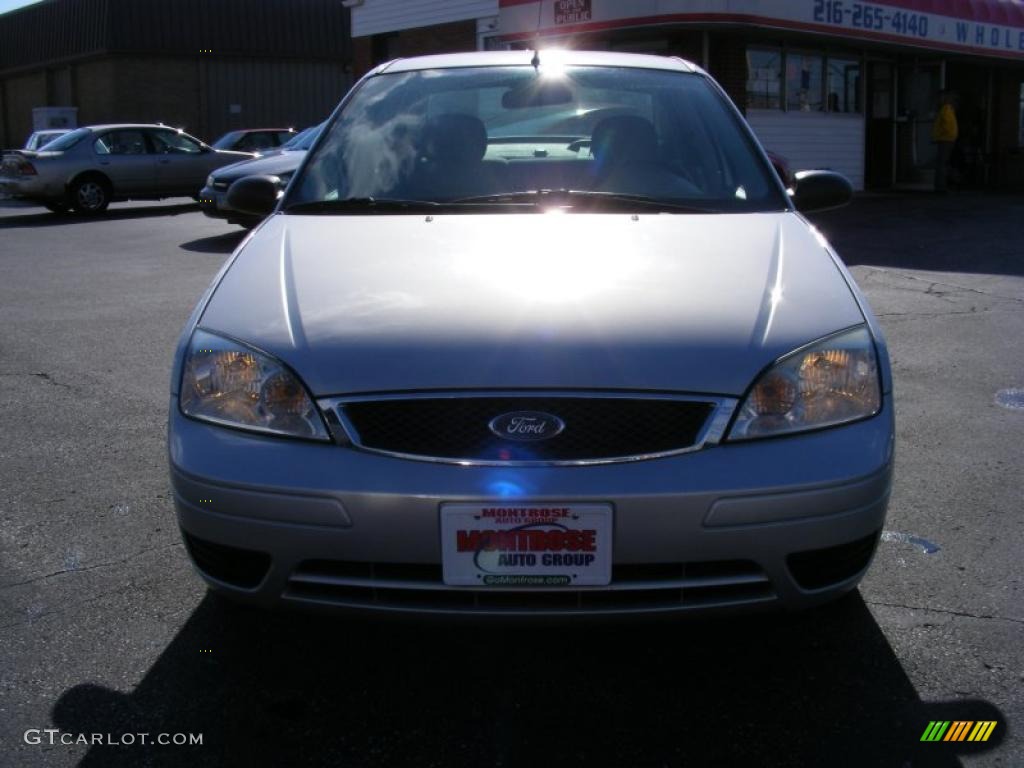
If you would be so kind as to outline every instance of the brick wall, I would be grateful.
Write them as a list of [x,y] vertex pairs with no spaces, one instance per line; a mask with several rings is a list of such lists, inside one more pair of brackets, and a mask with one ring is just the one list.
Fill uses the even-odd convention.
[[5,118],[3,122],[4,135],[0,141],[0,147],[6,148],[21,147],[32,130],[32,109],[36,107],[47,106],[47,85],[44,71],[7,78],[4,83]]
[[434,54],[475,51],[477,47],[475,19],[447,24],[404,30],[394,34],[355,38],[353,42],[353,67],[356,77],[361,76],[378,64],[391,58],[403,58]]
[[210,141],[229,129],[253,127],[307,127],[327,118],[351,84],[351,76],[343,62],[269,58],[119,55],[98,58],[70,65],[70,72],[59,72],[60,81],[41,70],[0,80],[0,147],[21,146],[31,129],[31,108],[45,106],[77,106],[79,125],[119,122],[164,122]]
[[79,108],[78,117],[79,125],[95,124],[113,119],[116,91],[114,62],[108,58],[83,62],[73,65],[72,81],[73,85],[73,101],[71,105]]
[[198,132],[201,124],[199,67],[197,59],[181,57],[148,57],[124,56],[113,60],[113,85],[116,95],[113,113],[107,119],[117,122],[165,123],[192,133]]

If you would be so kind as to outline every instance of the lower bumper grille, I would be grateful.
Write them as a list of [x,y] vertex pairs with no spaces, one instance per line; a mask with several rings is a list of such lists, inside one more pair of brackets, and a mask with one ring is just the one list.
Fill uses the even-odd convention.
[[771,582],[762,569],[751,561],[724,561],[660,564],[614,565],[611,586],[561,590],[530,590],[454,588],[444,586],[440,565],[394,564],[316,560],[302,562],[291,575],[284,597],[288,599],[356,608],[374,608],[431,612],[498,613],[606,613],[669,610],[771,601],[776,598]]
[[[555,395],[551,396],[518,395],[496,396],[457,393],[449,396],[400,397],[367,400],[335,401],[331,403],[355,446],[395,455],[440,460],[494,463],[614,461],[648,457],[694,449],[708,438],[709,424],[721,403],[712,398],[698,400],[666,396]],[[496,427],[505,419],[525,416],[559,425],[549,437],[527,439]]]
[[271,564],[271,557],[264,553],[219,544],[201,539],[186,532],[183,534],[186,547],[192,559],[198,568],[212,578],[230,585],[245,589],[253,589],[262,582]]
[[873,555],[881,534],[880,530],[866,537],[846,544],[821,549],[799,552],[788,556],[787,564],[794,579],[803,589],[809,590],[820,589],[840,583],[857,575],[867,567]]

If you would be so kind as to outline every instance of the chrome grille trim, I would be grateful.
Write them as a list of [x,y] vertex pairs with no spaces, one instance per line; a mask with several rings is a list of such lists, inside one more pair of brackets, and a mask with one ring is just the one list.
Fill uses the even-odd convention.
[[[688,395],[627,392],[544,390],[500,390],[496,391],[437,391],[427,392],[372,394],[319,398],[317,403],[327,422],[336,444],[349,446],[365,452],[402,459],[465,466],[581,466],[622,463],[663,458],[694,452],[721,442],[739,402],[736,398],[707,395]],[[395,400],[413,400],[485,398],[540,398],[652,400],[663,400],[712,404],[712,410],[693,444],[673,450],[601,458],[562,460],[512,460],[464,459],[397,452],[363,445],[357,431],[345,413],[344,406],[350,403]]]
[[[563,587],[541,587],[531,588],[533,592],[598,591],[627,591],[665,589],[670,590],[736,586],[741,585],[768,583],[768,578],[762,574],[739,574],[730,576],[708,577],[687,577],[669,580],[654,580],[619,582],[613,582],[606,586],[582,587],[573,587],[570,591]],[[344,577],[295,571],[288,580],[292,583],[304,583],[334,586],[347,586],[384,589],[433,590],[459,589],[465,591],[492,592],[496,590],[472,587],[450,587],[437,583],[399,579],[378,580],[370,578]]]
[[[304,561],[290,574],[282,597],[289,601],[362,609],[455,614],[533,615],[542,614],[614,614],[690,610],[748,604],[769,604],[778,599],[771,580],[760,567],[750,561],[731,561],[711,564],[726,566],[721,573],[686,576],[687,564],[679,564],[680,576],[668,578],[633,578],[628,575],[605,586],[530,589],[461,587],[446,586],[439,578],[398,576],[381,571],[372,563],[365,563],[367,575],[356,575],[343,570],[354,563],[326,561]],[[341,572],[330,573],[332,566],[341,567]]]

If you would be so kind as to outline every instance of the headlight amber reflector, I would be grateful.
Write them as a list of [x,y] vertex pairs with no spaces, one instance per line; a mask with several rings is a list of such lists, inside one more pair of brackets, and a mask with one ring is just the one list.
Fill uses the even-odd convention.
[[179,398],[182,412],[191,417],[215,423],[274,434],[322,440],[330,440],[321,415],[301,382],[281,363],[270,356],[235,342],[201,330],[195,330],[186,354]]
[[832,336],[796,351],[778,362],[758,379],[740,408],[735,422],[729,434],[731,440],[749,439],[803,431],[850,422],[876,414],[881,408],[881,388],[877,358],[873,341],[865,326]]

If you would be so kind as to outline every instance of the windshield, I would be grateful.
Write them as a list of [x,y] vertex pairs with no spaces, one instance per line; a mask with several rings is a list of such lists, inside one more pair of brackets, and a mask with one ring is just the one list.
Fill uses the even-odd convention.
[[722,211],[782,210],[788,206],[772,171],[723,98],[702,75],[650,69],[597,66],[566,67],[551,75],[527,65],[413,71],[372,76],[354,93],[288,193],[284,210],[348,212],[370,204],[379,212],[408,210],[409,205],[463,204],[505,206],[520,210],[543,197],[571,211],[612,204],[648,209],[653,201],[674,204],[677,210]]
[[91,134],[88,128],[80,128],[64,134],[49,142],[45,146],[46,151],[63,151],[70,148],[83,138]]
[[284,150],[308,150],[315,141],[320,132],[324,126],[324,123],[319,125],[307,128],[296,135],[281,147]]
[[217,149],[230,149],[244,133],[240,131],[233,131],[224,135],[215,141],[211,146]]

